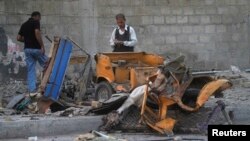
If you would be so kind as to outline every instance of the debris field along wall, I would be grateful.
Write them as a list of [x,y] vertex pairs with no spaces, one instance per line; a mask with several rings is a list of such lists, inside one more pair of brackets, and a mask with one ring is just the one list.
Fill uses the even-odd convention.
[[[164,55],[175,56],[179,54],[185,54],[187,65],[195,69],[203,70],[214,69],[228,69],[230,65],[236,65],[243,69],[249,68],[250,60],[249,35],[250,31],[249,26],[249,12],[250,0],[45,0],[41,1],[35,0],[0,0],[0,26],[4,28],[7,35],[14,40],[21,24],[30,16],[26,15],[37,9],[43,16],[41,21],[43,34],[54,35],[67,35],[71,37],[93,55],[97,52],[104,52],[111,51],[109,44],[110,35],[113,29],[116,25],[114,17],[117,13],[123,13],[126,15],[128,24],[134,27],[137,33],[138,42],[137,51],[144,51],[158,53]],[[50,42],[45,41],[48,47]]]

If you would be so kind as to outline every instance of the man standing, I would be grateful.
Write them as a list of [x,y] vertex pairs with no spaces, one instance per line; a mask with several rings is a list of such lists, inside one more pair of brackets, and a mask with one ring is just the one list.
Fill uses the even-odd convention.
[[28,73],[28,88],[30,93],[33,93],[37,91],[36,84],[36,62],[38,61],[40,65],[44,68],[46,63],[48,59],[46,55],[45,57],[45,50],[41,35],[40,28],[40,24],[41,16],[40,12],[36,11],[31,14],[31,18],[30,18],[24,23],[22,25],[19,31],[17,36],[17,40],[21,42],[24,42],[24,50],[26,58],[27,67]]
[[113,49],[113,52],[132,52],[134,51],[134,47],[137,43],[137,39],[136,34],[133,28],[132,27],[125,24],[126,20],[124,14],[117,14],[115,18],[116,18],[116,20],[118,27],[113,30],[110,41],[110,44]]

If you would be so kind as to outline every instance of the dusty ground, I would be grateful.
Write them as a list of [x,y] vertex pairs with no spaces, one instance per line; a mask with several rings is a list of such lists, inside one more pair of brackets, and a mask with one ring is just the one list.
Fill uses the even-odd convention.
[[[181,141],[180,139],[182,139],[182,141],[204,141],[208,140],[206,136],[196,135],[187,135],[181,134],[183,135],[177,135],[173,137],[166,137],[158,135],[152,134],[145,134],[137,133],[139,134],[131,133],[127,133],[123,134],[117,133],[116,134],[112,134],[109,136],[115,137],[119,139],[125,139],[128,141]],[[55,136],[47,137],[37,137],[37,140],[38,141],[73,141],[80,135],[78,134],[72,134],[70,135]],[[102,137],[97,137],[99,138],[96,138],[92,141],[118,141],[116,140],[106,139]],[[29,139],[27,138],[25,139],[12,139],[0,140],[3,141],[26,141]],[[30,137],[32,138],[36,138],[36,137]],[[32,141],[36,141],[34,140],[29,140]]]
[[[229,108],[233,109],[235,118],[233,123],[236,124],[244,124],[249,125],[250,123],[250,107],[249,109],[250,103],[250,73],[240,73],[233,76],[241,75],[240,76],[242,77],[239,78],[235,77],[230,80],[233,82],[233,86],[232,88],[225,91],[224,94],[224,98],[222,98],[225,102],[228,108]],[[213,99],[210,100],[213,101]]]
[[21,81],[9,80],[11,81],[7,81],[1,82],[0,80],[0,108],[1,106],[5,107],[14,95],[18,95],[18,94],[27,92],[26,86],[26,82],[25,81]]

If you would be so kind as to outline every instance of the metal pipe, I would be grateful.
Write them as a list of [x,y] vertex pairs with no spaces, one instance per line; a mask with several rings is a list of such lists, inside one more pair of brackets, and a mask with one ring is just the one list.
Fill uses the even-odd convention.
[[52,43],[52,41],[47,34],[46,36],[45,34],[45,37],[48,41]]
[[[223,73],[224,72],[231,72],[231,70],[225,70],[217,71],[213,70],[215,71],[211,70],[213,71],[202,71],[192,72],[193,75],[197,75],[208,74]],[[250,72],[250,69],[246,69],[243,71],[247,72]]]
[[70,42],[71,40],[73,44],[74,44],[82,51],[86,54],[89,55],[84,49],[81,49],[83,48],[74,41],[74,40],[67,36],[65,37],[70,40]]
[[219,73],[226,72],[230,72],[230,70],[224,70],[222,71],[202,71],[196,72],[192,72],[192,75],[198,75],[211,74]]

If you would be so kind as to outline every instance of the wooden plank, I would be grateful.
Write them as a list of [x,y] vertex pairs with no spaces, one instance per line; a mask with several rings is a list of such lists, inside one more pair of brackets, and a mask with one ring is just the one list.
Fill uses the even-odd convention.
[[70,64],[84,64],[86,62],[87,58],[87,56],[72,56],[70,59]]
[[59,47],[59,38],[55,38],[53,44],[52,49],[50,49],[50,53],[51,51],[50,56],[51,56],[50,59],[49,64],[44,74],[39,88],[40,88],[40,92],[43,93],[46,85],[47,85],[47,83],[49,79],[49,77],[52,71],[56,55],[58,47]]
[[48,57],[51,58],[52,57],[55,44],[55,42],[53,40],[52,42],[49,53]]

